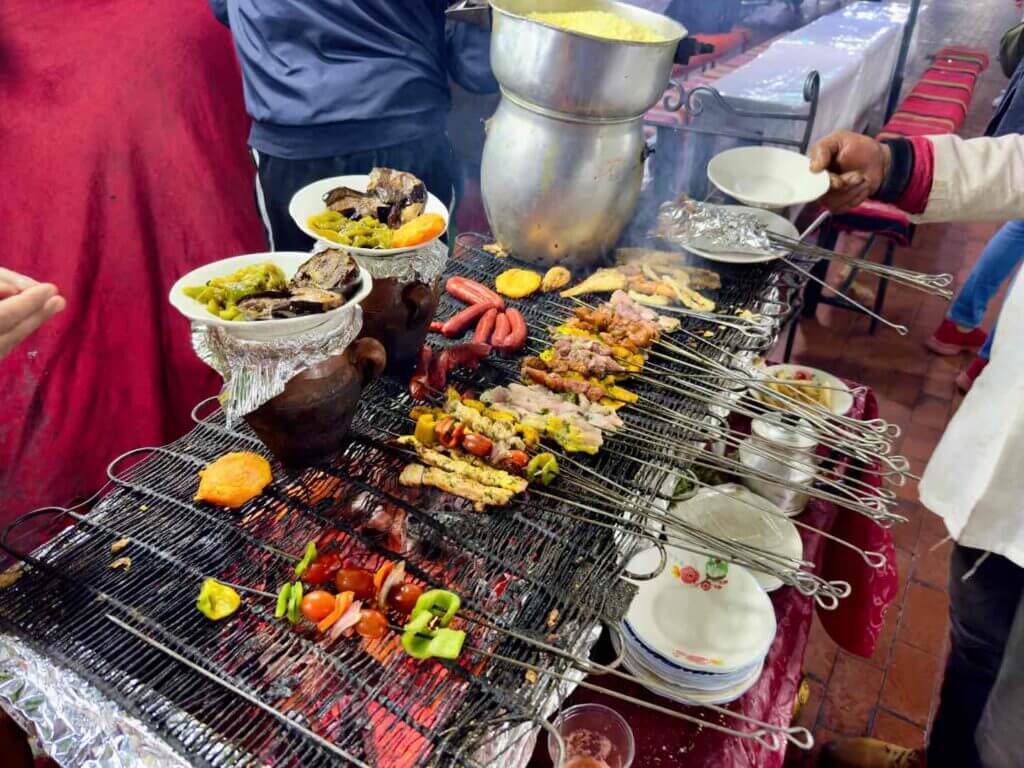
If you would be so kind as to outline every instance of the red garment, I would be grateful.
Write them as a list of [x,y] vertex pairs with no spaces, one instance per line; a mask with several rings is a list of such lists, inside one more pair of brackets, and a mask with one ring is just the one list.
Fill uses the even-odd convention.
[[916,136],[908,139],[912,143],[914,154],[914,164],[910,180],[904,192],[896,204],[899,208],[912,214],[919,214],[924,212],[931,194],[935,166],[934,155],[934,146],[930,140],[923,136]]
[[47,4],[32,0],[5,0],[0,6],[0,211],[3,237],[0,265],[58,285],[69,306],[0,364],[0,523],[37,506],[66,502],[99,489],[109,461],[128,448],[164,443],[189,428],[192,405],[216,391],[218,379],[191,351],[188,324],[166,302],[170,285],[184,272],[217,258],[264,249],[262,231],[254,211],[251,163],[246,150],[247,119],[242,102],[240,80],[228,31],[213,19],[206,2],[142,3],[119,0]]

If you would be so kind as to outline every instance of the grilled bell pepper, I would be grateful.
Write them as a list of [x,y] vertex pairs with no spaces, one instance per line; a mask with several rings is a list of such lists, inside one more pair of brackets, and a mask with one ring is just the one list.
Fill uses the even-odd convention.
[[512,450],[507,452],[501,463],[510,467],[512,471],[525,469],[528,465],[529,461],[529,457],[526,452],[519,450]]
[[211,578],[206,578],[203,583],[196,602],[196,607],[203,615],[212,620],[219,620],[231,615],[237,610],[240,604],[240,597],[235,590]]
[[559,471],[557,460],[554,455],[548,452],[543,452],[533,457],[528,464],[526,471],[527,480],[532,483],[538,482],[545,486],[550,484],[554,478],[558,475]]
[[416,619],[419,615],[426,613],[438,618],[440,627],[447,627],[461,606],[461,601],[458,595],[448,590],[434,589],[423,593],[418,599],[410,615],[410,619]]
[[416,423],[414,434],[418,441],[426,446],[432,446],[436,443],[435,428],[437,423],[434,414],[426,413],[419,416]]
[[292,585],[289,597],[289,601],[287,611],[287,617],[290,623],[297,624],[301,618],[301,603],[303,595],[303,587],[301,582],[297,582]]
[[285,617],[289,603],[290,595],[292,587],[292,583],[285,583],[280,589],[277,597],[277,601],[274,616],[279,619]]
[[325,632],[333,626],[345,613],[352,604],[354,597],[354,592],[350,591],[345,591],[335,596],[335,608],[318,623],[317,627],[320,632]]
[[432,632],[427,628],[433,618],[431,613],[425,611],[405,625],[401,641],[404,650],[412,657],[418,659],[436,658],[455,659],[459,656],[465,640],[465,632],[461,630],[455,630],[444,628]]
[[438,422],[435,429],[438,440],[442,446],[451,449],[458,448],[460,444],[465,431],[464,425],[449,417]]
[[301,577],[317,555],[317,549],[314,541],[310,541],[307,545],[303,557],[295,567],[294,573],[297,579]]

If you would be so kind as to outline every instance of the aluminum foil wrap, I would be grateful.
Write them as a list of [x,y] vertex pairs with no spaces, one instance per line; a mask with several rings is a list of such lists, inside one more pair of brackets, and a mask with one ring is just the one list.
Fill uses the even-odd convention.
[[421,248],[389,256],[372,256],[354,253],[354,258],[359,265],[368,271],[373,278],[393,278],[401,282],[421,282],[430,284],[442,274],[448,259],[448,246],[438,240]]
[[283,392],[287,383],[300,372],[344,351],[357,337],[362,328],[362,309],[356,301],[333,312],[325,323],[303,333],[257,341],[238,338],[222,328],[192,323],[192,345],[198,356],[225,378],[220,399],[229,427],[242,417]]
[[682,195],[678,200],[665,202],[660,208],[656,228],[653,234],[669,242],[683,247],[692,246],[708,251],[747,252],[761,253],[779,251],[771,243],[765,229],[752,215],[735,213],[720,206],[698,202]]
[[65,768],[124,768],[128,766],[145,766],[149,768],[186,768],[188,764],[163,741],[79,676],[38,654],[21,641],[9,635],[0,635],[0,706],[24,729],[37,740],[46,753]]

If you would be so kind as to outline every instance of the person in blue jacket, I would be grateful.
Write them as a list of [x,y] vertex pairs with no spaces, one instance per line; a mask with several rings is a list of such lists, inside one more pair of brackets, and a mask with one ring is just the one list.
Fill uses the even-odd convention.
[[304,186],[323,177],[367,173],[376,165],[411,172],[424,181],[428,190],[450,206],[455,199],[457,180],[453,151],[444,123],[451,104],[448,77],[475,94],[499,89],[489,66],[489,31],[465,23],[446,24],[444,0],[208,0],[216,17],[230,28],[241,67],[246,108],[253,121],[249,142],[256,167],[256,200],[271,250],[307,250],[313,242],[294,225],[286,210],[293,194]]

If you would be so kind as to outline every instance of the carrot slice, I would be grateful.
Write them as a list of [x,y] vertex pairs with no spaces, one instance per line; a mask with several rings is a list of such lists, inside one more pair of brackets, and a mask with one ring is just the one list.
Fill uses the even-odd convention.
[[329,629],[342,617],[354,600],[355,594],[351,590],[337,594],[335,598],[335,606],[331,613],[319,622],[317,627],[320,632],[325,632]]
[[374,590],[375,594],[379,592],[384,582],[393,569],[395,565],[393,561],[386,561],[376,572],[373,578]]

